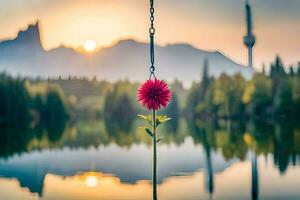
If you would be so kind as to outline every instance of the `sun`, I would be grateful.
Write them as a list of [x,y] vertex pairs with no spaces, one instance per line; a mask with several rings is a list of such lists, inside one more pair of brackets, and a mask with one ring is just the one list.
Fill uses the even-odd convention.
[[96,187],[98,183],[98,180],[96,176],[90,175],[86,177],[86,185],[89,187]]
[[97,46],[95,41],[93,40],[88,40],[86,41],[85,41],[83,46],[84,50],[88,52],[92,52],[95,51],[96,47]]

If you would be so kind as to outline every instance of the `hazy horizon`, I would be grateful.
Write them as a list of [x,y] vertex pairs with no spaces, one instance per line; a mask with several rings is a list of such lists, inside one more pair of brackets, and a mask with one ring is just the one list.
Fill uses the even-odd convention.
[[[84,2],[76,0],[54,1],[38,1],[30,0],[25,2],[17,0],[6,2],[0,1],[1,8],[0,26],[5,27],[0,34],[1,40],[15,37],[19,30],[39,19],[41,26],[41,33],[42,43],[45,49],[50,49],[62,45],[76,48],[83,45],[86,40],[95,40],[99,48],[110,46],[121,39],[133,39],[140,42],[148,42],[148,1],[126,0],[128,1],[113,0],[109,1],[95,0]],[[156,41],[158,45],[162,45],[178,43],[186,43],[200,49],[209,50],[219,50],[237,62],[246,64],[246,49],[243,44],[243,37],[246,32],[244,6],[244,1],[230,0],[225,2],[221,0],[213,2],[191,0],[187,3],[179,0],[174,1],[167,0],[163,1],[156,1],[156,26],[157,30]],[[300,40],[297,35],[300,31],[298,24],[300,2],[295,0],[284,1],[280,0],[273,1],[269,0],[265,1],[253,0],[250,3],[252,7],[254,22],[254,33],[257,38],[257,43],[254,49],[254,62],[257,69],[261,68],[262,63],[269,63],[274,60],[275,55],[279,54],[287,66],[299,62],[300,49],[299,48]],[[4,17],[9,14],[10,18]]]

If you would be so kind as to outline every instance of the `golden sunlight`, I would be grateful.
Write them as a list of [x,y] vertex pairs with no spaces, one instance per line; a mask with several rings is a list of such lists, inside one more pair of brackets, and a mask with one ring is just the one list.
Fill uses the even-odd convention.
[[96,176],[94,176],[90,175],[86,177],[86,185],[89,187],[96,187],[98,183],[98,180]]
[[96,48],[96,42],[93,40],[89,40],[85,41],[85,42],[83,46],[85,51],[89,52],[93,52]]

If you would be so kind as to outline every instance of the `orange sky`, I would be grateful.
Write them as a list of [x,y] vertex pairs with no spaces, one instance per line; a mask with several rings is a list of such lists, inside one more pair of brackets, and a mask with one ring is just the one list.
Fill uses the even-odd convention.
[[[120,39],[133,38],[139,41],[148,41],[148,16],[149,2],[140,0],[91,0],[87,1],[73,0],[26,0],[13,0],[5,2],[0,1],[0,24],[1,28],[0,39],[15,37],[19,29],[25,28],[27,24],[32,23],[38,18],[41,22],[43,46],[48,50],[61,44],[76,47],[81,45],[87,40],[95,40],[100,47],[111,45]],[[246,64],[246,50],[242,43],[242,39],[245,33],[244,0],[219,0],[215,1],[195,0],[156,0],[156,42],[162,45],[170,43],[189,43],[199,48],[209,50],[219,50],[239,63]],[[294,0],[283,1],[279,0],[267,0],[263,1],[251,0],[254,18],[254,31],[257,38],[257,43],[254,49],[254,59],[256,67],[260,68],[263,62],[268,63],[273,60],[276,54],[280,54],[286,64],[296,64],[300,59],[300,15],[298,11],[300,7],[300,1]]]

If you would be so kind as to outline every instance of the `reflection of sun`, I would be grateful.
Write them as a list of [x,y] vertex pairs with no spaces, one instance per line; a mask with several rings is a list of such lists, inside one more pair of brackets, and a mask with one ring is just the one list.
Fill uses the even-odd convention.
[[88,52],[91,52],[95,50],[96,48],[96,42],[93,40],[89,40],[85,41],[85,42],[83,46],[84,50]]
[[89,187],[96,187],[98,183],[98,180],[96,176],[90,175],[86,177],[86,185]]

